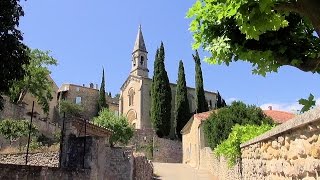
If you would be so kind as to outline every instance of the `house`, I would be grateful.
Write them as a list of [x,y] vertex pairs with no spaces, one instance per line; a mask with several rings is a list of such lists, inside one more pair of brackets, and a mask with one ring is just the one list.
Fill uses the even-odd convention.
[[[72,84],[62,84],[58,91],[58,95],[57,98],[59,103],[61,100],[65,100],[77,104],[81,105],[86,108],[84,108],[84,113],[88,119],[92,119],[93,117],[97,116],[98,112],[98,107],[99,91],[98,86],[94,87],[94,83],[90,83],[89,87]],[[119,101],[118,98],[114,98],[107,96],[106,97],[106,101],[108,105],[110,110],[116,112],[114,113],[118,114],[119,105]]]
[[213,111],[209,111],[201,113],[195,114],[194,114],[181,131],[182,137],[183,161],[182,159],[183,164],[188,164],[193,167],[199,167],[200,163],[200,150],[203,148],[208,146],[205,140],[204,132],[204,128],[201,125],[210,115]]
[[[201,150],[206,147],[208,147],[208,145],[205,139],[203,121],[204,123],[213,111],[207,111],[209,112],[197,113],[199,114],[194,114],[181,131],[182,137],[183,159],[183,163],[188,164],[193,167],[197,167],[196,168],[200,167],[202,158],[201,157]],[[288,112],[276,110],[272,110],[272,108],[269,108],[269,110],[263,110],[264,113],[273,120],[276,124],[281,124],[293,118],[294,114]]]

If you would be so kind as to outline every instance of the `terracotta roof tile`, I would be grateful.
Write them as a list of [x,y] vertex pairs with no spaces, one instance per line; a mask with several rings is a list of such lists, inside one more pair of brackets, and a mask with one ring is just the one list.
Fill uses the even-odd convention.
[[210,116],[213,111],[208,111],[206,112],[205,112],[194,114],[194,118],[198,119],[199,120],[204,121]]
[[263,111],[265,114],[276,122],[279,123],[283,123],[291,119],[295,116],[293,113],[285,112],[286,111],[270,110],[263,110]]

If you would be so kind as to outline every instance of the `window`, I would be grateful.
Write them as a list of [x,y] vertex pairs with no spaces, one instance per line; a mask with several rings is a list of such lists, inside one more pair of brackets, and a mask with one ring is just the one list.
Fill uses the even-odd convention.
[[76,87],[76,91],[79,92],[80,91],[80,87]]
[[210,107],[212,107],[212,100],[210,100],[209,103]]
[[81,99],[82,101],[81,97],[76,97],[76,104],[81,104]]
[[134,103],[134,95],[135,93],[133,89],[130,89],[128,94],[129,98],[129,106],[132,106]]
[[143,65],[144,61],[144,57],[142,56],[141,55],[140,64]]

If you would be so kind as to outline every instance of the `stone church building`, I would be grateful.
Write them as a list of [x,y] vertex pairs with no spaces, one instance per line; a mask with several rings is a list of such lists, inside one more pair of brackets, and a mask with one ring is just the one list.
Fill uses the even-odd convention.
[[[137,129],[143,129],[152,128],[150,116],[151,102],[151,90],[152,78],[149,78],[148,61],[148,54],[140,25],[134,46],[132,54],[132,66],[131,71],[128,77],[122,86],[120,91],[119,108],[120,113],[128,118],[130,124],[131,124]],[[194,112],[196,108],[195,105],[195,88],[187,87],[189,104],[190,108],[190,112]],[[205,96],[208,103],[209,109],[213,109],[216,105],[216,92],[205,91]],[[170,83],[172,94],[172,103],[171,119],[175,118],[174,117],[174,108],[175,102],[176,84]]]

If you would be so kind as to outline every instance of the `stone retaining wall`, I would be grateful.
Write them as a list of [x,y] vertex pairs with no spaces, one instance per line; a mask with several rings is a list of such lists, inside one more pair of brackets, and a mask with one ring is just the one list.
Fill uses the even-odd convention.
[[177,140],[173,140],[161,138],[158,138],[156,135],[153,140],[153,160],[154,162],[173,163],[182,163],[182,142]]
[[242,157],[242,173],[243,179],[315,179],[319,178],[320,170],[320,108],[318,107],[294,118],[281,125],[280,125],[260,136],[241,145]]
[[30,179],[35,180],[75,180],[73,179],[82,180],[86,180],[90,179],[90,170],[76,169],[61,169],[54,167],[29,166],[22,165],[0,164],[0,179],[13,180],[13,179],[22,180],[26,180]]
[[216,157],[210,147],[206,147],[200,150],[200,167],[198,168],[210,170],[209,171],[218,179],[225,180],[225,179],[240,180],[241,178],[240,168],[240,164],[238,161],[235,166],[231,167],[228,167],[227,161],[228,160],[223,157]]
[[[28,157],[28,165],[40,166],[57,167],[59,166],[59,153],[57,152],[46,152],[44,153],[30,153]],[[0,163],[3,164],[8,164],[25,165],[26,155],[25,153],[22,153],[18,154],[0,154]]]
[[136,180],[151,180],[153,177],[153,167],[152,162],[148,160],[144,154],[139,153],[135,153],[133,154],[134,158],[134,162],[133,179]]

